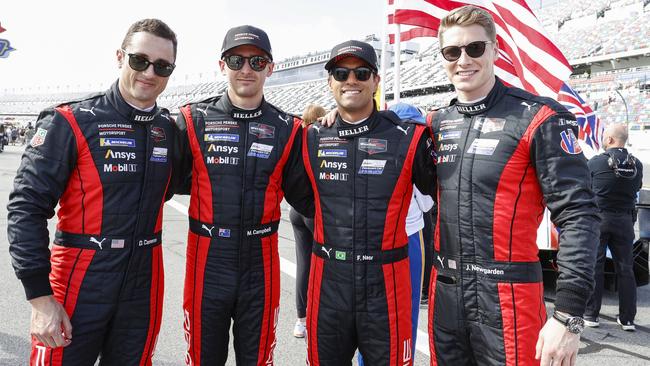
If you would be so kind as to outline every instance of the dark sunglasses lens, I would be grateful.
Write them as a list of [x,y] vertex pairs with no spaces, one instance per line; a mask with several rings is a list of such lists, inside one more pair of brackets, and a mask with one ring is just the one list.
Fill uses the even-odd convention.
[[236,55],[230,55],[225,58],[226,63],[228,67],[232,70],[240,70],[243,66],[244,58],[240,56]]
[[486,43],[482,42],[470,42],[465,48],[467,55],[473,58],[477,58],[482,56],[484,54],[486,47]]
[[456,46],[450,46],[443,48],[441,51],[444,58],[448,61],[454,61],[460,58],[461,53],[462,51],[460,47]]
[[161,77],[167,77],[171,75],[174,69],[174,65],[167,63],[161,62],[157,62],[153,64],[154,66],[154,70],[155,74]]
[[336,68],[332,70],[332,75],[335,80],[340,82],[345,81],[346,81],[349,75],[350,71],[349,69],[343,68]]
[[268,64],[268,60],[265,58],[261,56],[254,56],[249,59],[249,63],[251,67],[253,70],[258,72],[264,70]]
[[366,81],[371,77],[372,73],[373,72],[369,69],[364,67],[359,67],[361,68],[354,69],[354,73],[357,80],[360,81]]
[[142,71],[146,70],[149,64],[149,62],[145,57],[134,54],[129,54],[129,65],[133,70],[138,71]]

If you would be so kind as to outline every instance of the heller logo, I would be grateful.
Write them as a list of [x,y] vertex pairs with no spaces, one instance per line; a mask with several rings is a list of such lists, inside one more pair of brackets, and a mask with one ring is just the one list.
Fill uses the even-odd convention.
[[364,126],[354,128],[346,129],[339,129],[338,132],[338,137],[354,136],[362,134],[369,131],[369,127],[368,125],[364,125]]
[[135,115],[133,119],[134,121],[139,122],[148,122],[152,121],[155,117],[155,115]]
[[482,104],[474,105],[456,105],[456,107],[457,111],[461,113],[468,114],[479,112],[484,110],[487,108],[485,104],[483,102]]
[[128,163],[120,164],[115,164],[109,163],[111,164],[104,164],[104,172],[110,173],[121,172],[137,172],[137,164],[126,164]]
[[134,152],[119,152],[108,149],[105,155],[105,159],[118,159],[130,161],[136,158],[136,153]]
[[233,118],[240,119],[251,119],[256,118],[262,115],[262,110],[257,110],[259,111],[249,113],[237,112],[233,112]]

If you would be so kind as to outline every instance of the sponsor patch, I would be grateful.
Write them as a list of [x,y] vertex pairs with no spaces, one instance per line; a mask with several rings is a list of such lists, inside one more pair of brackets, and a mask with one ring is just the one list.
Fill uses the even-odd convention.
[[331,161],[326,160],[322,160],[320,164],[320,168],[322,169],[326,168],[327,169],[333,169],[338,170],[347,169],[347,162]]
[[112,239],[111,242],[111,248],[115,249],[119,249],[124,248],[125,244],[125,240],[123,239]]
[[117,164],[111,163],[107,163],[109,164],[104,164],[103,169],[103,171],[107,173],[128,172],[137,172],[137,164],[121,163]]
[[568,129],[560,132],[561,138],[560,145],[562,149],[567,153],[572,155],[576,155],[582,153],[582,149],[579,144],[577,138],[571,129]]
[[230,229],[220,228],[219,228],[218,232],[218,236],[221,237],[229,238],[231,237],[231,233]]
[[458,143],[440,143],[438,147],[438,152],[452,152],[458,149]]
[[254,142],[251,146],[247,154],[247,156],[255,157],[259,158],[268,159],[273,149],[273,145],[268,145]]
[[159,147],[154,147],[150,161],[164,163],[162,162],[167,162],[167,148]]
[[166,141],[166,135],[164,130],[162,127],[154,126],[151,130],[151,138],[156,142]]
[[210,133],[206,133],[208,134],[204,134],[204,141],[209,142],[223,141],[228,142],[239,142],[239,136],[238,134]]
[[319,180],[332,181],[348,181],[349,175],[349,173],[331,172],[320,172],[319,175]]
[[44,144],[46,137],[48,131],[44,129],[39,127],[34,135],[31,140],[30,143],[32,147],[36,147]]
[[320,157],[326,157],[324,158],[331,157],[343,158],[347,157],[347,150],[341,149],[319,149],[318,152],[317,156]]
[[345,261],[346,259],[346,252],[342,251],[335,251],[335,258],[336,260],[340,260]]
[[234,129],[238,129],[239,127],[238,122],[234,121],[205,121],[205,132],[217,133],[218,132],[229,132]]
[[[326,137],[321,137],[319,140],[319,148],[328,147],[338,147],[342,144],[346,144],[350,141],[349,140],[338,138],[340,137],[333,137],[330,136]],[[315,125],[311,125],[314,126],[315,128]]]
[[206,158],[206,164],[215,165],[236,165],[238,164],[240,159],[239,157],[227,156],[209,156],[207,157]]
[[358,174],[378,175],[382,174],[387,160],[364,159],[358,172]]
[[461,119],[449,120],[442,120],[440,123],[440,128],[438,128],[442,131],[443,130],[454,129],[458,127],[464,122],[464,119],[460,118]]
[[497,145],[498,145],[499,141],[498,139],[484,139],[476,138],[472,143],[466,152],[470,154],[483,155],[492,155],[496,149]]
[[275,127],[273,126],[261,123],[249,123],[249,133],[261,139],[264,138],[273,138],[274,136]]
[[355,136],[360,135],[364,133],[369,131],[369,127],[368,125],[364,125],[362,126],[353,128],[339,129],[338,132],[338,137]]
[[134,139],[122,138],[100,138],[100,146],[105,147],[132,147],[130,148],[136,147],[136,144]]
[[358,149],[365,152],[371,155],[379,153],[386,152],[387,150],[388,141],[384,139],[364,138],[359,138]]
[[443,131],[439,133],[438,134],[438,141],[449,140],[454,139],[458,139],[462,136],[462,131]]
[[133,129],[132,125],[128,124],[118,123],[102,123],[98,125],[99,136],[124,136],[128,133],[132,133]]
[[108,160],[109,159],[125,160],[127,161],[134,160],[136,157],[136,153],[134,152],[114,151],[110,149],[108,149],[105,154],[104,158]]
[[435,158],[436,164],[439,164],[452,163],[456,162],[456,154],[449,154],[445,155],[440,155]]
[[237,154],[238,152],[238,146],[230,146],[222,145],[210,144],[208,147],[208,152],[213,152],[231,154]]
[[473,128],[482,132],[483,133],[487,133],[501,131],[504,129],[505,124],[506,120],[501,118],[494,118],[480,117],[475,120]]
[[561,126],[567,125],[570,126],[578,127],[579,126],[577,122],[578,121],[560,118],[559,120],[558,118],[558,124]]

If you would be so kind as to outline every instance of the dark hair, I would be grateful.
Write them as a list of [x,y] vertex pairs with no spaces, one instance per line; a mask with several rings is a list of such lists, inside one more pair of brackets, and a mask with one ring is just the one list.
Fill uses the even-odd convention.
[[177,50],[177,40],[176,35],[167,24],[160,20],[151,18],[153,19],[143,19],[136,22],[130,26],[125,36],[121,45],[121,49],[126,49],[130,42],[133,34],[139,32],[146,32],[162,38],[170,40],[173,44],[174,59],[176,58]]

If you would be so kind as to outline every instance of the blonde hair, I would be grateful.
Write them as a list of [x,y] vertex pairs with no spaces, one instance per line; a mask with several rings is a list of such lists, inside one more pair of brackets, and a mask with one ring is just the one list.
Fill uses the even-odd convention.
[[490,13],[483,9],[472,5],[467,5],[453,10],[442,19],[438,31],[438,36],[441,47],[443,43],[443,33],[450,28],[454,26],[468,27],[474,25],[480,25],[485,31],[490,41],[496,41],[496,30],[494,21]]
[[326,112],[324,108],[318,105],[314,104],[309,104],[305,109],[302,117],[304,126],[308,126],[320,117],[325,116]]

